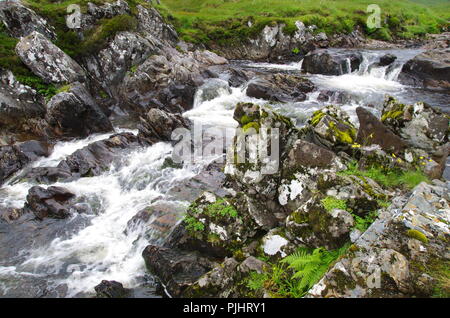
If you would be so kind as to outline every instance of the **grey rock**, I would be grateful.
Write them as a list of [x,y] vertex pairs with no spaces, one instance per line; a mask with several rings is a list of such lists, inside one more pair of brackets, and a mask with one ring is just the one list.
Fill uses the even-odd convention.
[[22,38],[16,47],[16,52],[25,65],[26,65],[31,69],[33,73],[40,77],[47,83],[70,83],[80,81],[84,81],[85,77],[85,73],[81,66],[44,36],[35,31],[29,35]]
[[312,74],[335,75],[340,75],[352,72],[359,69],[359,65],[360,65],[362,61],[362,57],[360,53],[350,52],[345,52],[341,53],[326,51],[319,50],[314,52],[309,53],[303,60],[303,69],[307,72]]
[[33,32],[36,31],[51,39],[56,39],[56,35],[53,27],[49,25],[47,21],[32,10],[24,6],[19,1],[2,1],[0,4],[0,19],[3,23],[11,36],[18,38],[27,36]]
[[112,124],[94,100],[84,85],[80,83],[72,83],[67,92],[62,92],[54,96],[47,104],[48,109],[46,118],[55,135],[60,136],[85,137],[93,133],[105,132],[113,130]]

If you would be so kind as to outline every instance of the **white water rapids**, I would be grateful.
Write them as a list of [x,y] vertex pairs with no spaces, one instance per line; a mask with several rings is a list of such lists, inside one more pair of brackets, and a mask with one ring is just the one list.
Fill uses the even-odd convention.
[[[14,259],[0,259],[0,296],[9,296],[21,286],[23,280],[35,277],[45,279],[50,289],[63,285],[66,290],[64,296],[71,297],[94,293],[93,288],[103,280],[115,280],[123,283],[125,287],[131,288],[141,285],[146,272],[141,254],[146,245],[159,242],[160,236],[155,232],[150,232],[142,225],[127,229],[128,222],[140,211],[149,206],[163,202],[171,205],[181,219],[185,207],[190,203],[168,191],[184,180],[194,177],[212,158],[205,158],[204,163],[186,164],[181,168],[163,167],[164,160],[171,155],[173,148],[169,143],[158,143],[152,146],[131,151],[124,156],[120,165],[111,167],[108,171],[99,176],[83,178],[71,182],[53,184],[66,188],[76,194],[92,213],[74,215],[67,222],[67,228],[62,234],[43,244],[24,246]],[[354,109],[358,106],[382,99],[386,93],[401,97],[408,89],[395,81],[402,65],[408,59],[415,55],[417,51],[392,52],[398,56],[398,66],[388,71],[388,67],[370,68],[369,66],[385,52],[363,52],[364,60],[358,72],[337,76],[312,75],[311,79],[320,89],[346,92],[351,95],[340,105],[351,114],[355,122]],[[253,99],[246,96],[244,87],[221,91],[218,97],[208,101],[196,99],[194,108],[183,115],[198,123],[223,128],[234,128],[236,124],[232,117],[236,102],[254,102],[265,105],[267,101]],[[50,158],[43,158],[33,163],[33,167],[55,166],[68,155],[94,141],[107,138],[112,134],[93,135],[85,139],[57,143]],[[275,104],[270,105],[301,124],[316,110],[328,103],[318,102],[319,91],[308,94],[307,100],[299,103]],[[0,190],[0,206],[18,208],[22,207],[31,184],[26,182],[19,182],[14,184],[6,183]],[[259,63],[249,63],[247,67],[275,71],[300,72],[301,63],[286,65]],[[70,226],[71,222],[82,225]]]

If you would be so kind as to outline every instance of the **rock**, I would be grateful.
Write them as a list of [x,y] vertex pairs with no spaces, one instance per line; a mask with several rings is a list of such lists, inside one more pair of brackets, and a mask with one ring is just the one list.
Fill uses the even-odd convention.
[[375,144],[380,145],[382,149],[389,153],[393,153],[398,154],[406,148],[406,144],[401,138],[396,135],[386,126],[380,121],[369,111],[362,107],[358,107],[356,110],[360,124],[357,137],[356,142],[362,145],[368,145]]
[[73,178],[93,176],[99,175],[109,168],[110,168],[113,162],[121,157],[122,151],[131,149],[140,145],[138,137],[131,133],[119,133],[121,134],[116,134],[107,139],[94,142],[83,148],[76,151],[58,164],[58,168],[70,172]]
[[239,266],[238,270],[245,273],[255,271],[259,273],[263,273],[267,268],[268,264],[265,262],[252,256],[246,258]]
[[286,224],[287,236],[295,238],[307,246],[315,248],[324,246],[328,249],[335,249],[340,247],[346,242],[350,240],[350,235],[354,222],[353,216],[345,210],[335,209],[331,211],[326,211],[322,205],[319,198],[313,198],[292,213],[286,220]]
[[385,102],[381,119],[383,123],[393,130],[396,134],[400,136],[412,147],[419,148],[431,153],[437,150],[437,148],[448,142],[448,133],[449,119],[447,115],[427,104],[419,102],[413,105],[406,105],[399,102],[390,96]]
[[25,179],[35,183],[44,184],[50,184],[62,181],[68,181],[72,179],[76,179],[72,176],[71,170],[67,167],[63,168],[53,167],[36,167],[38,168],[33,168],[19,176],[16,180],[20,180]]
[[248,96],[272,101],[283,102],[293,102],[304,101],[306,98],[306,94],[314,90],[314,84],[307,79],[295,75],[279,74],[273,74],[268,77],[255,79],[249,82],[246,92]]
[[122,284],[116,281],[111,281],[103,280],[100,284],[94,287],[95,290],[97,294],[96,297],[99,298],[128,298],[130,291],[129,289],[124,288]]
[[46,111],[44,100],[35,90],[18,82],[12,73],[8,71],[0,69],[0,130],[0,134],[6,133],[10,138],[13,133],[17,134],[37,135],[35,136],[43,135],[43,128],[45,124],[43,119],[45,115]]
[[2,1],[0,4],[0,19],[6,27],[8,33],[13,37],[19,38],[28,36],[31,33],[35,31],[40,33],[50,39],[56,39],[56,35],[53,27],[50,26],[46,20],[38,15],[32,10],[24,6],[20,2],[12,1]]
[[10,146],[0,146],[0,185],[7,179],[20,170],[26,166],[27,164],[41,156],[48,156],[50,153],[50,148],[48,144],[42,142],[34,141],[29,141],[21,143]]
[[198,252],[189,252],[150,245],[145,248],[142,254],[148,269],[160,279],[166,288],[167,292],[173,297],[180,297],[185,289],[192,285],[194,283],[204,274],[213,268],[214,263],[204,257],[200,256]]
[[235,68],[230,68],[229,71],[230,75],[228,81],[229,86],[232,87],[238,87],[249,81],[250,78],[247,73],[242,70]]
[[98,6],[90,2],[86,5],[88,6],[87,13],[92,16],[97,20],[106,18],[107,19],[113,18],[114,16],[126,14],[130,13],[130,9],[128,3],[123,0],[117,0],[116,2],[106,3],[102,6]]
[[162,110],[153,108],[148,112],[146,117],[140,119],[140,124],[138,127],[139,132],[138,137],[150,143],[153,143],[161,141],[172,141],[171,135],[173,131],[177,128],[188,128],[190,125],[189,120],[185,119],[181,115],[168,113]]
[[397,58],[395,55],[391,54],[387,54],[380,57],[378,64],[380,66],[387,66],[393,63]]
[[297,140],[290,151],[288,155],[288,162],[287,166],[289,170],[292,168],[297,170],[301,167],[305,166],[310,167],[319,167],[324,168],[330,166],[336,157],[334,153],[324,148],[303,140]]
[[353,124],[350,121],[349,115],[339,108],[332,106],[328,106],[315,112],[309,122],[314,132],[318,143],[334,151],[338,151],[342,149],[348,149],[356,140],[357,131]]
[[421,86],[429,89],[450,90],[450,51],[449,47],[444,49],[427,50],[426,52],[420,54],[411,60],[408,61],[403,67],[399,77],[400,82],[408,85]]
[[359,65],[360,65],[362,61],[362,57],[360,53],[348,52],[339,53],[324,51],[318,51],[310,53],[306,56],[303,61],[302,68],[307,72],[312,74],[335,75],[340,75],[352,72],[359,69]]
[[170,25],[165,23],[158,11],[153,8],[147,9],[140,5],[137,5],[138,15],[137,13],[138,21],[138,27],[140,31],[151,34],[158,39],[165,42],[172,44],[176,44],[178,41],[178,36],[174,28]]
[[85,73],[78,63],[71,58],[44,36],[35,31],[20,40],[16,47],[16,52],[24,64],[28,66],[32,72],[43,79],[47,83],[70,83],[79,81],[82,82],[85,80]]
[[24,207],[24,209],[35,214],[36,217],[41,220],[48,217],[51,218],[62,219],[68,217],[70,213],[70,208],[71,200],[76,196],[65,188],[52,186],[45,189],[38,186],[34,186],[29,191],[27,197],[27,201]]
[[[449,264],[448,245],[445,238],[450,234],[449,225],[450,216],[448,212],[449,206],[449,195],[447,186],[441,182],[437,181],[433,184],[421,183],[413,191],[412,195],[403,200],[396,202],[384,213],[384,217],[377,219],[366,232],[362,234],[348,251],[309,292],[308,297],[352,297],[356,298],[377,297],[431,297],[436,290],[440,289],[445,293],[443,270]],[[428,284],[424,284],[424,274],[426,274]]]
[[62,92],[54,96],[48,103],[47,121],[53,130],[55,135],[75,137],[85,137],[91,134],[95,133],[111,131],[113,128],[111,123],[94,100],[83,84],[74,82],[66,92]]
[[183,297],[200,298],[221,297],[223,298],[232,297],[230,289],[232,289],[235,283],[236,269],[239,264],[234,258],[227,258],[223,263],[217,266],[193,284],[187,288],[183,294]]
[[218,97],[223,95],[227,95],[231,94],[231,89],[228,84],[228,83],[220,79],[211,79],[204,84],[200,87],[198,89],[195,96],[196,103],[199,104],[203,102],[212,100]]

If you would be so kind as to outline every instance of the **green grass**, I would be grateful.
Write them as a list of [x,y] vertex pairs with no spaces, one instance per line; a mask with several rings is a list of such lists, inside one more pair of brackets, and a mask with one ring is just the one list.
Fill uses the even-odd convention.
[[331,196],[327,196],[329,197],[324,198],[321,202],[325,209],[330,212],[335,209],[346,210],[347,210],[346,200],[341,200]]
[[[319,28],[317,32],[323,31],[329,34],[351,32],[358,25],[362,27],[369,36],[389,41],[393,36],[403,38],[413,38],[421,36],[427,33],[439,33],[447,26],[450,15],[450,2],[443,0],[436,0],[431,4],[426,1],[398,0],[394,1],[386,0],[253,0],[161,0],[160,10],[175,26],[185,40],[193,42],[210,42],[227,43],[237,41],[257,33],[266,25],[276,22],[282,22],[287,25],[285,31],[289,33],[295,30],[294,24],[296,20],[301,20],[307,25],[315,24]],[[366,24],[368,15],[365,10],[369,4],[378,4],[382,11],[382,29],[367,29]],[[247,26],[248,21],[252,21],[253,27]]]
[[367,177],[372,179],[381,185],[385,187],[391,188],[400,187],[404,187],[408,189],[412,189],[416,186],[422,182],[429,182],[428,177],[418,170],[407,171],[403,171],[395,169],[390,169],[379,167],[374,166],[366,170],[359,170],[356,162],[353,162],[348,165],[348,169],[344,171],[340,172],[340,174],[345,175],[352,175],[362,177]]

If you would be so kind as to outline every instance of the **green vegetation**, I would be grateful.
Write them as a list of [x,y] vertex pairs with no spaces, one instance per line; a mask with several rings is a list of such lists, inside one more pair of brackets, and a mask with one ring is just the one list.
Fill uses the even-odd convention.
[[335,198],[331,196],[329,196],[322,200],[321,201],[321,202],[325,209],[330,212],[331,211],[335,209],[346,210],[347,210],[347,208],[346,201]]
[[408,189],[412,189],[413,188],[422,182],[427,182],[429,181],[428,177],[418,170],[410,171],[404,171],[397,169],[393,169],[373,166],[366,170],[359,170],[358,167],[357,162],[353,162],[348,165],[348,169],[345,171],[339,173],[345,175],[352,175],[360,177],[367,177],[372,179],[381,185],[387,187],[398,187],[402,186]]
[[[358,25],[371,37],[385,40],[389,40],[393,37],[406,38],[414,38],[422,36],[428,33],[437,33],[442,32],[444,27],[448,27],[450,3],[444,0],[436,0],[432,2],[424,0],[325,0],[321,1],[311,0],[241,0],[237,1],[217,0],[161,0],[161,5],[157,7],[175,26],[185,40],[200,43],[214,42],[222,44],[238,41],[258,33],[267,25],[279,22],[286,24],[285,33],[295,32],[295,21],[299,20],[308,25],[318,25],[316,32],[324,32],[328,34],[341,33],[349,33]],[[369,15],[366,11],[369,4],[378,4],[381,9],[382,29],[370,29],[365,25]]]
[[423,243],[428,243],[428,238],[421,232],[417,230],[411,229],[409,230],[407,230],[406,234],[410,237],[417,240],[421,241]]
[[186,216],[183,221],[186,225],[186,228],[190,233],[195,232],[199,232],[203,231],[205,227],[203,223],[199,221],[194,217],[190,216]]
[[296,252],[286,257],[277,263],[272,265],[271,269],[263,273],[252,272],[249,277],[247,283],[247,287],[254,291],[264,289],[268,291],[275,297],[292,297],[294,298],[303,297],[312,286],[320,280],[330,267],[340,256],[344,255],[348,248],[348,244],[339,249],[330,251],[323,248],[318,248],[313,250],[305,248],[301,248]]
[[220,218],[224,217],[235,218],[239,215],[236,209],[226,201],[222,199],[220,199],[216,201],[216,202],[209,205],[204,209],[204,213],[212,217],[213,218]]

